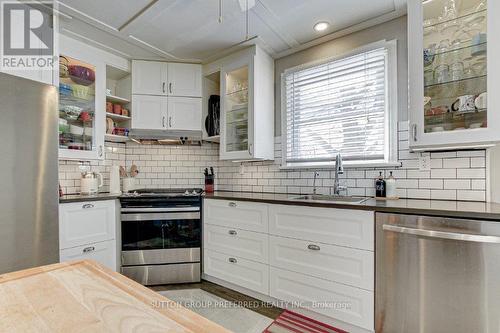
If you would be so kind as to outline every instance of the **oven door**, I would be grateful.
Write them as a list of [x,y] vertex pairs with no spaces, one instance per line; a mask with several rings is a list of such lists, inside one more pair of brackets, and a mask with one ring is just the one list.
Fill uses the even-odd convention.
[[144,209],[126,208],[122,209],[121,219],[122,247],[122,266],[196,262],[200,262],[201,230],[200,210],[196,207],[187,207],[185,208],[148,208]]

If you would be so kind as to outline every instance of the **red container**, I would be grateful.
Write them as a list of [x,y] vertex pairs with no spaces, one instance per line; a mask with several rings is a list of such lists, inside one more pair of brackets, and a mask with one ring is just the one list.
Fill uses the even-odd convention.
[[106,102],[106,112],[109,113],[113,113],[113,104],[110,102]]
[[119,104],[114,104],[113,107],[113,113],[116,114],[121,115],[122,111],[121,109],[121,105]]

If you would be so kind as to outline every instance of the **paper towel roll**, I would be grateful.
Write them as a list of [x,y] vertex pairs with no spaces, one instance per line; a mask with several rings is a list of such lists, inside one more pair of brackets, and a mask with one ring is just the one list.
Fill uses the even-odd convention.
[[120,194],[122,193],[120,187],[120,173],[119,166],[113,166],[111,167],[110,178],[110,193],[113,194]]

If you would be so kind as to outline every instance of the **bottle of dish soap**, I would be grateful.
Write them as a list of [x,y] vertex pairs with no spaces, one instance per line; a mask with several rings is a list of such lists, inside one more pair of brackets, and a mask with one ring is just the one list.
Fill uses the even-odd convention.
[[386,197],[386,182],[383,177],[382,174],[382,172],[380,172],[379,176],[376,181],[375,185],[376,189],[376,197]]
[[393,176],[393,172],[391,171],[390,170],[390,175],[388,179],[386,181],[386,194],[387,198],[396,198],[396,180]]

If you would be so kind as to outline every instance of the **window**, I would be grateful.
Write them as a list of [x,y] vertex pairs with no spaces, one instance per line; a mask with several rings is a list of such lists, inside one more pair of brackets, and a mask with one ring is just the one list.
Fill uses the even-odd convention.
[[396,41],[384,42],[373,44],[343,57],[301,66],[287,70],[282,76],[282,107],[283,167],[298,167],[331,166],[337,154],[341,153],[346,165],[367,166],[380,166],[393,164],[397,156],[397,98]]

